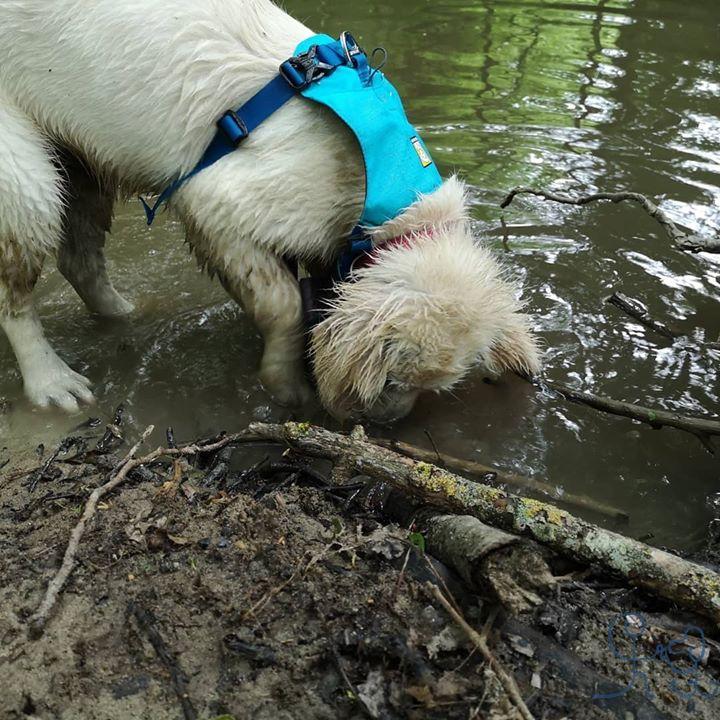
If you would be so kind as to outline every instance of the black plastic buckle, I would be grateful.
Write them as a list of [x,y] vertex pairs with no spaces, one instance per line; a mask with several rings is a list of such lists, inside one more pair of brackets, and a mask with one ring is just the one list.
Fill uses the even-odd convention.
[[325,76],[334,69],[331,65],[321,62],[317,56],[317,46],[312,46],[308,51],[293,57],[281,64],[280,69],[280,73],[292,88],[299,91],[304,89],[314,82]]
[[281,75],[294,90],[301,90],[309,85],[307,70],[300,61],[300,57],[293,57],[282,63],[279,69]]
[[236,146],[240,144],[249,135],[249,131],[243,119],[233,110],[228,110],[217,122],[218,128],[223,131],[231,142]]

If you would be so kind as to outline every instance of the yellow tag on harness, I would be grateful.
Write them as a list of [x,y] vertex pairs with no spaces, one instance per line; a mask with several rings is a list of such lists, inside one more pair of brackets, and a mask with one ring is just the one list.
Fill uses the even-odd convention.
[[411,141],[423,167],[425,168],[430,166],[433,162],[429,154],[425,148],[421,140],[416,136],[411,139]]

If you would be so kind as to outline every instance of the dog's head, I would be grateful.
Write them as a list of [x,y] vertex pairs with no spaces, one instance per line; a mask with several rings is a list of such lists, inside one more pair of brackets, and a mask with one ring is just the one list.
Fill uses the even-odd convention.
[[489,252],[475,243],[466,222],[459,222],[430,233],[418,231],[409,247],[393,247],[376,250],[376,262],[358,271],[353,281],[342,285],[327,318],[314,329],[311,340],[318,391],[323,404],[336,418],[363,417],[386,422],[408,414],[420,392],[448,390],[460,381],[470,369],[478,365],[494,375],[509,369],[532,373],[539,371],[539,351],[525,315],[521,314],[515,286],[503,278],[502,270]]

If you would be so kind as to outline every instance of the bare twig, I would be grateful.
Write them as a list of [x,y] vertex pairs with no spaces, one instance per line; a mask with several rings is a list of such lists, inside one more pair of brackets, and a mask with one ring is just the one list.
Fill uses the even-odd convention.
[[543,381],[538,385],[544,389],[549,389],[556,392],[569,401],[587,406],[606,413],[627,417],[637,421],[645,423],[656,429],[663,427],[672,427],[695,435],[709,451],[713,452],[713,448],[709,443],[709,438],[720,435],[720,421],[715,419],[686,416],[664,410],[651,408],[620,401],[586,392],[574,389],[561,383]]
[[318,553],[309,558],[307,563],[298,567],[288,579],[279,585],[273,588],[264,595],[249,609],[243,615],[243,621],[251,616],[257,617],[258,612],[264,608],[270,600],[277,596],[300,577],[304,577],[309,571],[313,567],[325,557],[331,550],[335,544],[335,540],[328,544]]
[[30,621],[30,636],[37,638],[42,635],[50,613],[54,607],[60,593],[75,565],[79,545],[88,523],[95,514],[100,499],[123,483],[134,469],[155,461],[164,456],[171,457],[193,456],[217,451],[233,443],[253,441],[255,438],[247,431],[224,437],[211,443],[200,445],[194,444],[179,448],[158,448],[146,456],[136,459],[135,454],[155,428],[151,425],[144,432],[141,438],[114,469],[108,481],[93,491],[87,501],[83,515],[71,534],[61,567],[49,584],[42,602]]
[[546,191],[523,187],[519,187],[512,190],[500,204],[503,209],[509,206],[517,195],[524,194],[531,194],[550,201],[577,206],[581,206],[598,201],[609,201],[615,203],[630,201],[637,203],[654,219],[660,224],[678,249],[694,253],[701,252],[720,253],[720,238],[710,238],[688,233],[682,230],[656,205],[645,196],[639,193],[631,192],[620,192],[610,193],[604,192],[574,197]]
[[432,446],[436,456],[437,461],[440,463],[441,461],[441,455],[432,435],[429,431],[425,428],[424,433],[430,442]]
[[558,498],[555,489],[549,484],[531,477],[522,476],[502,471],[473,461],[458,458],[436,451],[429,451],[401,441],[385,439],[371,438],[372,443],[394,451],[418,461],[432,463],[464,474],[478,477],[483,481],[493,480],[505,485],[531,491],[546,496],[555,498],[567,506],[598,513],[622,522],[627,522],[629,518],[625,511],[601,502],[584,495],[565,493]]
[[295,581],[298,577],[303,576],[308,568],[308,566],[302,566],[297,568],[288,579],[279,585],[273,588],[262,596],[256,603],[243,614],[242,619],[244,620],[251,616],[255,616],[258,612],[264,608],[271,599],[278,595]]
[[143,632],[154,649],[159,659],[170,675],[175,692],[181,705],[185,720],[197,720],[198,715],[190,699],[187,691],[188,681],[187,677],[180,666],[173,651],[168,647],[157,626],[157,620],[151,610],[139,606],[135,602],[131,602],[128,607],[129,613],[133,615],[138,625],[139,629]]
[[401,569],[394,589],[393,596],[393,600],[396,599],[401,587],[412,550],[413,550],[413,546],[410,546],[406,552],[403,564]]
[[524,720],[534,720],[534,719],[523,699],[515,679],[507,672],[489,648],[486,633],[482,635],[472,628],[435,584],[427,583],[426,588],[442,605],[446,611],[461,628],[487,661],[510,699],[517,708]]
[[673,340],[682,335],[656,319],[652,318],[641,302],[620,292],[615,292],[607,298],[607,302],[613,305],[621,310],[644,326],[652,330],[663,337]]
[[95,514],[99,500],[105,495],[124,481],[129,471],[134,467],[133,460],[135,454],[141,445],[154,430],[154,426],[149,426],[144,432],[141,438],[128,453],[123,461],[119,470],[109,481],[92,492],[86,504],[82,518],[73,530],[67,547],[61,567],[49,584],[42,602],[38,610],[31,618],[31,634],[35,637],[42,635],[47,619],[57,600],[59,594],[73,569],[78,548],[88,522]]

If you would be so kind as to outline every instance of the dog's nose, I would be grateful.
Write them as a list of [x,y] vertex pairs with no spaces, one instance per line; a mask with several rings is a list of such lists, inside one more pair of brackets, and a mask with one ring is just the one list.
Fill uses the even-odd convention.
[[375,422],[381,424],[390,424],[397,421],[408,415],[413,408],[418,395],[418,391],[410,391],[400,394],[396,394],[391,397],[385,397],[366,411],[366,417]]

